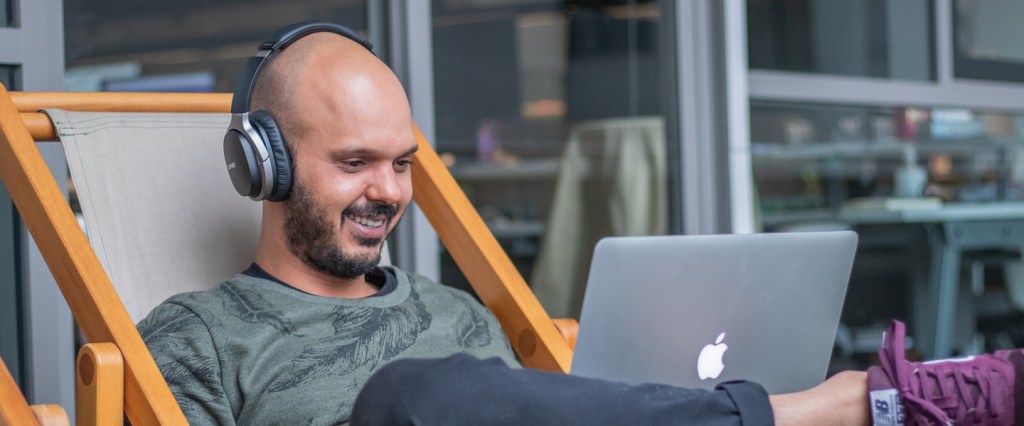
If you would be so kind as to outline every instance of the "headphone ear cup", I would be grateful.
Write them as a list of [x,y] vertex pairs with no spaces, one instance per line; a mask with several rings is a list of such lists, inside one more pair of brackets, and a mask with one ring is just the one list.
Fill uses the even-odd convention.
[[268,151],[271,155],[272,165],[273,190],[265,197],[269,201],[282,201],[288,198],[292,187],[293,173],[290,153],[284,139],[283,135],[271,114],[264,110],[258,110],[249,114],[251,124],[261,135],[265,136],[265,140]]
[[255,199],[261,192],[261,163],[255,150],[253,142],[243,129],[231,128],[225,133],[223,148],[227,170],[233,186],[240,195]]

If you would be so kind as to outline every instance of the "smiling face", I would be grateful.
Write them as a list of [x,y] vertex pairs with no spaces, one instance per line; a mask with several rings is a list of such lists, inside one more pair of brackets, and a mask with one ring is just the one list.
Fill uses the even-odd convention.
[[285,220],[284,227],[290,251],[307,265],[325,274],[340,278],[355,278],[366,274],[379,262],[384,230],[388,228],[389,224],[396,216],[399,208],[394,204],[375,203],[360,206],[352,205],[342,211],[341,227],[344,227],[345,220],[357,222],[359,230],[354,237],[358,244],[368,250],[357,251],[350,249],[344,249],[335,225],[336,221],[328,207],[314,200],[309,191],[304,184],[296,184],[293,189],[294,195],[284,204]]
[[[411,115],[404,91],[391,71],[376,58],[354,43],[350,46],[337,35],[323,34],[335,43],[315,51],[303,65],[286,95],[291,99],[285,122],[281,126],[291,151],[295,172],[293,190],[288,200],[272,206],[271,210],[280,210],[278,217],[288,251],[308,267],[330,276],[345,279],[360,277],[377,265],[384,238],[392,231],[412,198],[411,157],[416,148]],[[306,37],[316,40],[319,34]]]

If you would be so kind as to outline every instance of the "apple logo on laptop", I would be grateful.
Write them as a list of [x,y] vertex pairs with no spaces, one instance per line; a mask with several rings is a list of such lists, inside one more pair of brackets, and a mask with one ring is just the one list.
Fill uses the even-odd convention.
[[698,375],[701,380],[714,379],[718,377],[724,369],[723,356],[728,347],[723,341],[726,332],[722,332],[717,338],[714,344],[708,344],[701,350],[698,356],[697,365]]

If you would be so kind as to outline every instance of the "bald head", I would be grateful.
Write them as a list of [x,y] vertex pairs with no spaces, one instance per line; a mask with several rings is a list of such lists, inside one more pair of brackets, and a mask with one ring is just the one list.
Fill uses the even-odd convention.
[[356,42],[335,33],[316,33],[302,38],[269,58],[254,90],[253,107],[269,111],[275,118],[291,152],[293,188],[289,197],[281,202],[264,202],[262,227],[257,263],[274,276],[312,294],[340,297],[364,297],[377,291],[365,281],[365,273],[372,269],[379,259],[382,241],[393,228],[412,199],[412,156],[417,148],[410,110],[405,93],[397,79],[387,66]]
[[358,125],[368,117],[357,117],[361,109],[370,108],[372,112],[401,111],[408,115],[408,106],[403,89],[391,70],[366,48],[352,40],[334,33],[321,32],[306,36],[271,57],[259,76],[253,92],[252,110],[267,110],[273,115],[292,151],[300,148],[297,143],[302,136],[324,128],[325,120],[346,122]]

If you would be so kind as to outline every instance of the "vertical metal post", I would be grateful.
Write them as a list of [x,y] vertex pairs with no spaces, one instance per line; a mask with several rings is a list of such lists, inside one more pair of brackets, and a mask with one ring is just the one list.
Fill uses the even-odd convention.
[[[736,229],[731,211],[735,208],[749,208],[750,201],[734,207],[733,195],[738,189],[748,200],[752,195],[749,185],[737,189],[732,172],[733,141],[738,138],[741,144],[746,145],[749,138],[746,125],[736,128],[735,119],[745,123],[748,103],[744,90],[734,91],[731,78],[746,78],[745,50],[739,64],[725,47],[731,31],[740,31],[745,35],[745,25],[739,28],[727,26],[725,7],[719,0],[686,0],[673,3],[675,8],[670,14],[675,35],[674,44],[675,66],[671,71],[676,77],[677,84],[674,88],[678,110],[669,110],[677,120],[680,160],[678,172],[681,176],[682,218],[682,231],[687,234],[706,234],[730,232]],[[735,118],[731,113],[735,107],[745,114]],[[748,163],[746,174],[750,176]]]
[[677,89],[680,154],[681,158],[682,194],[684,212],[683,231],[687,234],[705,234],[716,233],[719,229],[718,216],[721,181],[715,173],[720,164],[715,161],[715,152],[721,148],[714,145],[719,133],[715,121],[716,112],[715,85],[715,58],[709,46],[714,40],[711,7],[706,0],[688,0],[676,3],[676,9],[673,17],[676,30],[677,59],[675,71],[678,83]]
[[934,0],[935,26],[935,39],[936,81],[940,87],[950,85],[954,80],[953,57],[954,52],[953,35],[953,11],[952,0]]
[[728,125],[728,153],[731,217],[731,232],[736,233],[750,233],[755,231],[754,208],[754,193],[750,147],[750,128],[747,51],[746,4],[744,0],[724,0],[724,34],[726,106]]
[[[429,1],[403,0],[393,0],[388,7],[390,18],[390,53],[389,62],[403,84],[409,96],[413,117],[425,137],[434,145],[436,139],[434,104],[431,6]],[[409,209],[396,234],[396,264],[436,281],[440,279],[440,246],[436,233],[424,215],[413,205]]]

